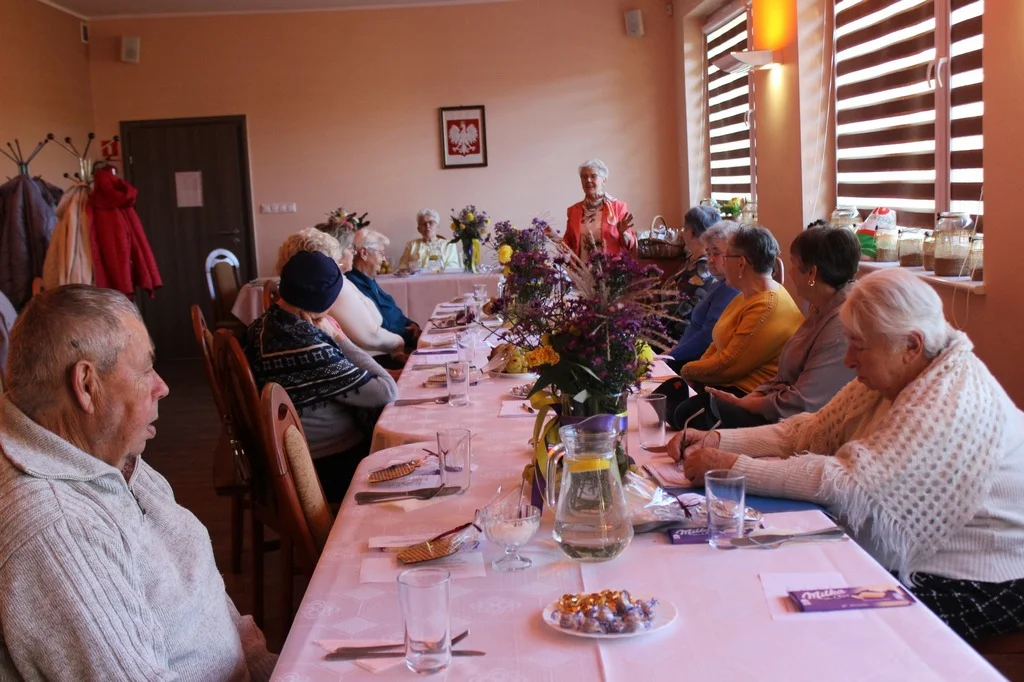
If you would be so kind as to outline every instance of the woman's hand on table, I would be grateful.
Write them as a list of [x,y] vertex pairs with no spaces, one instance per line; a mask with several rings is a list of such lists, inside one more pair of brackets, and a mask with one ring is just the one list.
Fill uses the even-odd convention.
[[702,448],[698,446],[686,452],[682,461],[684,474],[689,481],[695,485],[702,485],[707,471],[718,469],[731,469],[740,455],[713,448]]
[[717,431],[708,432],[696,429],[687,429],[673,436],[667,446],[667,454],[673,461],[681,462],[688,453],[705,447],[718,448],[721,438]]

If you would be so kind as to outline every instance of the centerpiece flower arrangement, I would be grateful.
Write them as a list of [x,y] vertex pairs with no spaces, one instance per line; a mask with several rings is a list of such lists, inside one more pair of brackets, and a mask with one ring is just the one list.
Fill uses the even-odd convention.
[[[529,394],[532,406],[539,411],[534,432],[535,457],[534,498],[539,499],[545,484],[541,477],[546,468],[547,446],[557,441],[557,427],[598,414],[618,415],[621,435],[616,445],[616,461],[623,475],[629,463],[625,445],[626,402],[630,390],[637,386],[655,359],[652,345],[671,346],[663,325],[664,313],[658,282],[661,271],[655,266],[644,266],[628,255],[611,255],[596,251],[585,261],[561,248],[551,254],[542,242],[538,247],[532,229],[544,234],[545,222],[537,221],[521,236],[524,246],[508,255],[503,293],[494,303],[495,312],[503,313],[510,324],[504,335],[507,341],[525,350],[527,366],[539,375]],[[546,419],[553,410],[557,418]]]
[[450,243],[461,243],[463,250],[463,263],[465,272],[477,272],[480,265],[480,257],[481,245],[489,238],[486,234],[490,219],[485,211],[479,210],[473,205],[468,205],[456,214],[453,209],[451,227],[453,234]]
[[371,222],[367,218],[368,213],[366,212],[359,216],[357,212],[347,212],[342,206],[327,214],[329,222],[340,225],[347,230],[356,231],[368,226]]

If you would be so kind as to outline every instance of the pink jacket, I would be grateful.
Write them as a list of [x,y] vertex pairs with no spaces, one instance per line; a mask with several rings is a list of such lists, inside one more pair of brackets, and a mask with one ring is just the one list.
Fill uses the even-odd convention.
[[[603,210],[604,218],[601,229],[603,251],[610,254],[618,254],[624,250],[620,242],[617,227],[618,222],[629,212],[625,202],[608,197],[605,202]],[[580,242],[583,214],[583,201],[569,207],[567,211],[567,223],[564,242],[577,256],[580,252]],[[631,245],[628,250],[632,251],[636,246],[636,238],[632,231],[629,231]]]

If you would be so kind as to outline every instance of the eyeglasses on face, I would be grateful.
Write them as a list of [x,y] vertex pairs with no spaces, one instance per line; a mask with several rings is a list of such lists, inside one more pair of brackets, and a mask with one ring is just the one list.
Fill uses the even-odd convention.
[[745,256],[741,254],[722,254],[721,257],[725,259],[729,259],[734,258],[742,259],[746,257]]

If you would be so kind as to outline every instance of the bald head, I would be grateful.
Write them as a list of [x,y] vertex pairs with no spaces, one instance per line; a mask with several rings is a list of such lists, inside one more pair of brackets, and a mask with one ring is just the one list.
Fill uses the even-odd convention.
[[101,374],[112,371],[128,341],[125,319],[141,319],[135,306],[120,292],[77,284],[46,291],[32,298],[19,317],[11,332],[6,383],[9,398],[30,418],[35,418],[42,412],[60,403],[69,390],[68,376],[71,369],[81,361],[91,362]]

